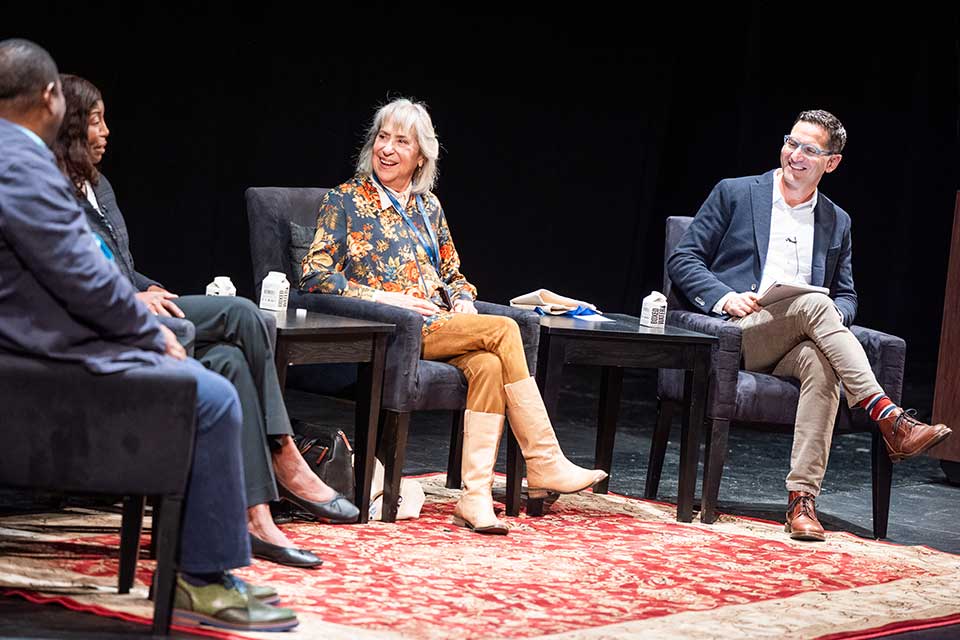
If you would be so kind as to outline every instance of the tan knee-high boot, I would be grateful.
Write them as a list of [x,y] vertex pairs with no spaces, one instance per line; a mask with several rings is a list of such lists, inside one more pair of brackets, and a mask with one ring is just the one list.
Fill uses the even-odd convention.
[[533,376],[504,386],[507,398],[507,415],[526,462],[529,497],[543,497],[547,492],[574,493],[590,487],[606,478],[608,474],[602,470],[588,470],[574,464],[567,459],[561,450],[538,388]]
[[493,509],[492,492],[495,465],[504,422],[504,415],[465,410],[464,415],[464,428],[462,470],[462,480],[464,487],[460,499],[454,509],[454,519],[456,524],[470,528],[478,533],[493,534],[507,534],[508,526],[497,519]]

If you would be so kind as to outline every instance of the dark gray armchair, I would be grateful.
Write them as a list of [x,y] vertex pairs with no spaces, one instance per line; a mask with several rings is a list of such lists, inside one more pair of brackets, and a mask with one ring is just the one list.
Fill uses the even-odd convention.
[[192,375],[143,367],[107,376],[90,374],[82,365],[4,354],[0,354],[0,402],[3,406],[3,427],[0,431],[0,486],[69,493],[124,496],[118,592],[128,593],[133,584],[146,496],[154,496],[155,505],[162,506],[164,517],[154,532],[158,539],[153,634],[168,634],[173,601],[175,568],[182,520],[182,503],[193,455],[195,423],[196,385]]
[[[450,453],[447,468],[447,487],[460,488],[463,416],[466,394],[466,382],[460,371],[451,365],[421,359],[421,339],[422,317],[416,312],[387,305],[339,296],[300,293],[296,285],[300,278],[299,261],[312,239],[321,200],[327,188],[298,188],[262,187],[246,189],[246,197],[254,280],[258,297],[261,283],[269,271],[284,272],[291,283],[289,308],[302,308],[316,312],[395,324],[397,331],[389,338],[384,376],[380,433],[385,469],[383,520],[395,521],[410,416],[412,412],[426,410],[448,410],[453,412]],[[497,304],[477,302],[476,306],[480,313],[513,317],[519,325],[529,369],[534,371],[539,335],[539,319],[536,314]],[[343,388],[347,381],[341,379],[328,386],[332,389]],[[326,371],[342,378],[344,370],[330,367]],[[508,447],[515,446],[508,438]]]
[[[689,304],[673,291],[666,269],[666,261],[691,221],[692,217],[669,217],[666,222],[663,293],[668,296],[667,324],[720,337],[718,344],[713,350],[707,400],[706,448],[701,519],[707,523],[715,521],[715,510],[728,444],[728,431],[731,424],[792,433],[799,396],[799,382],[794,379],[741,370],[741,333],[739,327],[722,319],[690,310]],[[876,538],[886,538],[892,476],[892,465],[879,432],[862,409],[849,409],[842,395],[834,433],[871,432],[872,436],[873,533]],[[905,359],[905,342],[901,338],[858,326],[852,326],[851,330],[863,346],[880,385],[894,402],[900,403]],[[683,397],[683,372],[661,369],[658,382],[659,416],[650,455],[645,497],[656,497],[673,412]]]

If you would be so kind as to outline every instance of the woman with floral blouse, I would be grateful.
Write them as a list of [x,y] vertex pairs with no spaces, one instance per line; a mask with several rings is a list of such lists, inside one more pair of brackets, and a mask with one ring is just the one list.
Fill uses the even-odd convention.
[[400,98],[378,109],[358,159],[355,177],[326,193],[319,209],[315,239],[302,264],[301,290],[313,293],[350,296],[410,309],[423,315],[423,358],[445,361],[461,369],[468,383],[464,428],[462,474],[464,489],[454,511],[455,522],[479,533],[507,534],[507,526],[495,517],[491,493],[494,468],[506,413],[525,457],[530,498],[544,497],[548,492],[575,493],[606,479],[605,471],[580,468],[564,458],[534,379],[528,372],[518,325],[511,318],[478,314],[474,304],[477,289],[460,273],[460,262],[441,205],[431,190],[435,183],[439,143],[425,105]]

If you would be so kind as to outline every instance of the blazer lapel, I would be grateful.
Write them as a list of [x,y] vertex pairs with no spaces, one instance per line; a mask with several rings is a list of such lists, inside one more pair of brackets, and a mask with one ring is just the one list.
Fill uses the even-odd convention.
[[751,186],[751,204],[753,217],[757,254],[759,258],[759,267],[758,274],[762,274],[766,259],[769,242],[772,206],[773,172],[768,172]]
[[814,228],[813,259],[811,269],[811,284],[818,286],[823,286],[825,279],[826,256],[833,234],[836,222],[836,214],[832,205],[821,194],[818,198],[817,205],[814,212]]

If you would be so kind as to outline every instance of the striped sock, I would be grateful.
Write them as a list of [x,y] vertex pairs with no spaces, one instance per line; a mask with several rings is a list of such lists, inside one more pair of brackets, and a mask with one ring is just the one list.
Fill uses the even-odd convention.
[[883,393],[878,393],[860,402],[858,406],[866,410],[873,421],[878,421],[886,417],[898,407]]

